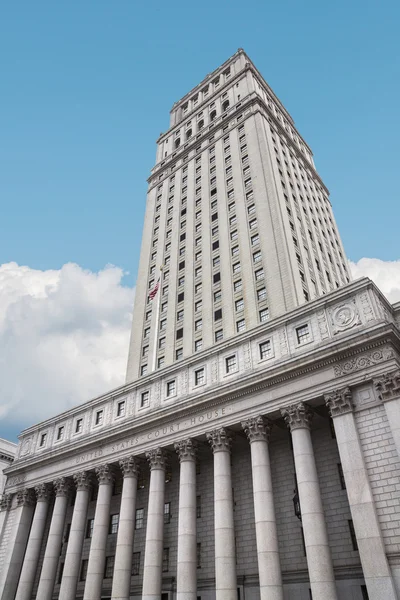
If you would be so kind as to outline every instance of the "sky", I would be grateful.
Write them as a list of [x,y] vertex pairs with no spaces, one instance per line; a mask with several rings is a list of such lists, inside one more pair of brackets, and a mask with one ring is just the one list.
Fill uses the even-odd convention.
[[393,301],[400,300],[400,257],[398,229],[400,210],[398,178],[399,166],[400,45],[398,31],[400,4],[394,0],[323,3],[313,0],[203,2],[193,5],[180,1],[143,3],[132,0],[95,0],[60,2],[22,0],[0,6],[0,436],[12,439],[24,427],[123,383],[148,177],[155,160],[156,139],[168,126],[171,105],[242,46],[291,114],[299,130],[313,150],[316,166],[328,188],[341,235],[355,275],[369,275]]

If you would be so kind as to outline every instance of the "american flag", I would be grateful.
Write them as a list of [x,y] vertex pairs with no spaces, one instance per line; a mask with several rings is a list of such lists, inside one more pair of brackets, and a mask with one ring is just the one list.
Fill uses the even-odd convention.
[[155,285],[149,294],[150,299],[153,300],[157,293],[160,286],[161,275],[160,275]]

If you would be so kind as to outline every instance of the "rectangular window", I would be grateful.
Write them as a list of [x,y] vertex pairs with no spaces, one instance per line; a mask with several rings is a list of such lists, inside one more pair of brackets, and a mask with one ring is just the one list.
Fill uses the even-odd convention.
[[64,568],[64,562],[60,563],[60,564],[57,581],[58,584],[61,584],[63,576]]
[[175,354],[176,360],[179,360],[183,358],[183,350],[184,349],[181,348],[177,349]]
[[199,495],[197,496],[196,497],[196,516],[197,518],[201,518],[201,496]]
[[147,357],[148,355],[149,350],[149,346],[144,346],[142,349],[142,357]]
[[237,240],[238,234],[237,230],[235,230],[230,233],[230,237],[231,241],[235,240],[236,238]]
[[260,270],[255,271],[255,279],[258,281],[263,279],[264,277],[264,273],[263,269],[258,269]]
[[264,287],[257,290],[257,297],[258,301],[260,301],[265,300],[267,296],[266,289],[265,287]]
[[215,331],[215,341],[218,342],[223,340],[223,331],[222,329]]
[[249,222],[249,226],[250,230],[255,229],[257,226],[257,221],[258,220],[254,219],[253,220]]
[[202,283],[199,283],[195,285],[195,294],[197,294],[201,292],[202,290]]
[[184,314],[183,308],[182,310],[177,311],[177,317],[176,317],[178,322],[183,320]]
[[260,359],[263,359],[270,358],[272,354],[272,351],[271,344],[270,340],[268,340],[264,342],[259,344]]
[[222,297],[222,293],[221,290],[216,290],[218,291],[214,292],[214,302],[218,302],[220,301]]
[[260,309],[259,314],[260,322],[264,322],[268,320],[269,318],[269,312],[268,308],[266,308],[261,310]]
[[240,262],[239,262],[232,264],[232,270],[235,275],[241,271],[241,266]]
[[142,529],[144,525],[144,509],[142,508],[138,509],[137,508],[135,515],[135,529]]
[[214,321],[218,321],[218,320],[222,319],[222,309],[219,309],[214,312]]
[[172,380],[167,382],[167,390],[166,388],[167,397],[174,396],[176,393],[176,384],[175,380]]
[[349,531],[350,533],[353,550],[356,551],[358,550],[358,545],[356,536],[354,528],[353,520],[349,519],[351,520],[348,520]]
[[75,433],[79,433],[82,432],[83,426],[83,418],[80,418],[76,420],[75,431]]
[[235,302],[235,309],[237,312],[245,310],[244,309],[244,304],[243,297]]
[[226,373],[231,373],[236,371],[237,365],[237,360],[236,355],[231,355],[233,356],[230,356],[225,359],[225,363]]
[[202,349],[202,339],[200,339],[195,341],[195,351],[198,351]]
[[219,247],[219,241],[217,240],[213,242],[212,245],[212,249],[213,251],[218,249]]
[[166,338],[164,337],[160,338],[159,339],[158,345],[159,349],[161,349],[165,348]]
[[65,427],[64,426],[60,426],[58,429],[57,434],[57,441],[62,440],[64,436]]
[[132,558],[132,570],[131,572],[132,576],[136,576],[139,575],[140,567],[140,552],[134,552]]
[[253,204],[249,205],[247,211],[249,215],[254,214],[255,212],[255,206],[256,205]]
[[202,368],[195,371],[195,385],[201,385],[205,383],[205,372],[204,368]]
[[220,263],[220,258],[221,257],[217,256],[213,258],[213,267],[215,267],[219,265]]
[[113,577],[115,556],[107,556],[106,559],[105,563],[104,576],[105,579],[111,578]]
[[95,423],[95,425],[101,425],[103,422],[104,413],[103,410],[100,410],[96,412]]
[[202,319],[198,319],[200,320],[195,321],[195,331],[201,331],[202,329]]
[[241,332],[245,331],[245,321],[246,320],[242,319],[236,322],[236,328],[237,332]]
[[117,405],[117,416],[120,417],[125,416],[125,409],[126,405],[125,401],[119,401]]
[[258,251],[253,254],[253,263],[256,263],[261,261],[261,251]]
[[213,274],[213,282],[214,284],[220,281],[221,278],[220,273],[220,272]]
[[141,393],[141,405],[140,403],[141,408],[150,406],[149,405],[149,391],[147,391]]
[[141,366],[141,374],[142,376],[147,374],[148,368],[147,364]]
[[47,433],[43,433],[40,438],[40,447],[44,447],[46,444],[47,437]]
[[109,533],[110,534],[115,534],[118,532],[119,518],[119,514],[112,514],[111,516],[110,514]]
[[233,256],[237,256],[239,253],[239,246],[236,246],[232,247],[231,251],[231,255]]
[[92,518],[87,521],[86,532],[86,538],[92,538],[93,534],[94,520],[94,518]]
[[162,564],[162,572],[168,572],[169,568],[169,548],[165,548],[163,549]]
[[80,581],[86,581],[88,566],[88,561],[86,558],[84,561],[83,559],[81,563],[80,576]]
[[170,522],[171,513],[170,510],[171,503],[169,502],[164,504],[164,524],[169,524]]
[[253,246],[258,244],[259,242],[259,235],[257,234],[251,237],[251,245]]
[[237,292],[242,290],[242,280],[240,279],[236,281],[235,281],[233,286],[234,288],[234,292]]
[[196,556],[197,568],[201,568],[201,543],[197,543],[196,552]]
[[307,343],[310,339],[310,335],[309,328],[308,324],[304,325],[296,328],[296,332],[297,340],[298,344],[302,344]]
[[176,331],[176,339],[182,339],[183,337],[183,328],[181,328]]
[[345,480],[341,463],[337,463],[339,478],[342,490],[345,490],[346,488]]
[[196,302],[195,303],[195,312],[199,312],[201,310],[202,306],[202,301],[200,300]]

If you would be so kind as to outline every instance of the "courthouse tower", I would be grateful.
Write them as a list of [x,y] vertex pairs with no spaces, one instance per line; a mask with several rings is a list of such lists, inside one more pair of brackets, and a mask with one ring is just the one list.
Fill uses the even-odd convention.
[[[348,283],[350,279],[346,258],[334,219],[327,189],[315,169],[312,151],[296,129],[292,118],[244,52],[240,50],[171,108],[170,127],[157,141],[157,159],[150,177],[136,294],[127,375],[129,381],[228,339]],[[158,281],[161,266],[163,268],[158,301],[151,300],[149,294]]]

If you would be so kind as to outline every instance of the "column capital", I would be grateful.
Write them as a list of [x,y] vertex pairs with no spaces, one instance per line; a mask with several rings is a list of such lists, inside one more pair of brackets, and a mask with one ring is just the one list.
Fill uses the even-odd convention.
[[303,428],[310,429],[313,416],[313,412],[308,405],[300,401],[299,403],[287,406],[281,410],[281,414],[284,419],[286,424],[291,432],[297,429]]
[[340,416],[346,413],[352,412],[353,408],[352,403],[352,394],[350,388],[346,387],[341,389],[333,390],[331,393],[325,394],[324,399],[332,417]]
[[220,451],[225,451],[230,452],[231,449],[232,437],[231,433],[225,428],[219,428],[206,433],[206,437],[209,442],[214,454]]
[[52,490],[51,485],[47,483],[41,483],[34,487],[35,491],[37,502],[49,502],[50,498],[51,498]]
[[76,487],[77,491],[88,491],[91,489],[92,483],[92,474],[87,471],[81,471],[74,474],[73,473],[73,477]]
[[178,441],[173,445],[179,457],[180,462],[189,461],[195,461],[197,452],[197,445],[195,441],[189,438]]
[[400,397],[400,369],[392,372],[387,373],[373,380],[374,385],[380,397],[384,401],[390,400]]
[[250,418],[240,423],[250,443],[254,441],[269,441],[272,426],[272,422],[267,418],[263,416],[259,415],[259,416]]
[[1,511],[5,510],[9,510],[11,508],[12,500],[12,494],[6,494],[8,493],[4,494],[3,493],[0,504],[0,509]]
[[108,464],[104,464],[96,467],[95,470],[99,485],[103,485],[105,484],[112,485],[114,481],[115,475],[112,467]]
[[25,488],[23,489],[18,491],[17,494],[17,506],[34,506],[36,502],[34,493],[33,489],[29,489]]
[[167,456],[165,452],[159,447],[155,448],[146,452],[146,457],[148,461],[151,470],[166,470],[167,464]]
[[139,467],[139,460],[134,456],[132,455],[127,457],[120,460],[119,463],[124,478],[129,477],[138,477],[140,468]]
[[58,478],[53,481],[53,485],[56,495],[56,497],[61,496],[68,496],[71,489],[71,481],[69,478],[63,477],[59,477],[61,478]]

